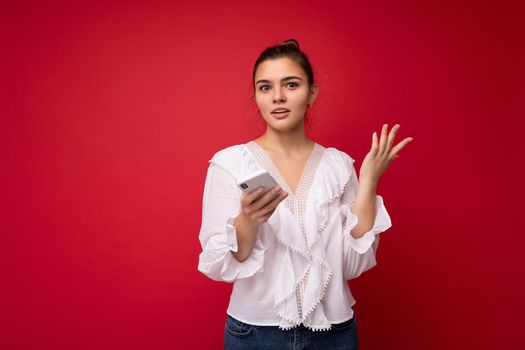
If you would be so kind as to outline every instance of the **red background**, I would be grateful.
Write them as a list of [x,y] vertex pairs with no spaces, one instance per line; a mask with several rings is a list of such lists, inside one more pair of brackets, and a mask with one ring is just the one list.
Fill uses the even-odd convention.
[[342,149],[356,159],[357,169],[370,146],[371,135],[385,123],[402,125],[395,143],[406,137],[415,137],[380,179],[379,189],[394,225],[383,234],[376,267],[350,283],[356,299],[361,349],[515,349],[521,338],[524,287],[523,278],[522,180],[524,96],[523,13],[517,5],[501,2],[342,1],[214,2],[90,2],[85,4],[22,2],[1,5],[2,65],[0,156],[1,302],[0,349],[220,349],[231,284],[213,282],[197,271],[202,193],[208,161],[218,149],[252,140],[265,128],[252,101],[251,71],[258,54],[267,46],[295,37],[312,61],[321,93],[311,112],[312,121],[307,133],[320,144]]

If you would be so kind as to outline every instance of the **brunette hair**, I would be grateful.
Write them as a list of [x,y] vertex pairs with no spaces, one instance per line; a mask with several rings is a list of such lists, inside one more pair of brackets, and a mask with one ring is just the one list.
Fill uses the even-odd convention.
[[266,48],[259,56],[254,65],[252,76],[252,84],[255,89],[255,74],[259,65],[265,60],[282,58],[285,57],[291,59],[299,65],[307,75],[308,85],[310,88],[314,83],[314,76],[311,64],[306,54],[300,50],[300,44],[293,38],[285,41],[280,44]]

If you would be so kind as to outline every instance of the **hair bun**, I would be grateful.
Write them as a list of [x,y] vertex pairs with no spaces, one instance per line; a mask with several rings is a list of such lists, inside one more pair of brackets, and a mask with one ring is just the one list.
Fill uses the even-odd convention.
[[300,50],[300,48],[299,44],[296,40],[292,38],[287,40],[280,44],[283,46],[290,46],[295,48],[299,50]]

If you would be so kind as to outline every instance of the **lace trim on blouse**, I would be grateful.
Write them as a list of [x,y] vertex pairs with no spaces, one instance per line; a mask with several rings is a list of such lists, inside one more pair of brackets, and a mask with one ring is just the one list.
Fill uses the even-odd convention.
[[[316,174],[316,170],[321,161],[324,151],[324,147],[314,142],[314,147],[308,159],[302,174],[300,178],[296,193],[293,192],[279,171],[277,167],[265,149],[254,141],[244,144],[251,152],[258,163],[275,179],[279,186],[286,190],[289,194],[284,201],[285,204],[298,220],[301,230],[307,246],[309,247],[306,234],[304,219],[307,199],[309,191]],[[308,279],[308,274],[312,264],[310,264],[306,273],[300,284],[296,287],[296,295],[299,318],[303,318],[302,312],[303,298],[302,298]]]

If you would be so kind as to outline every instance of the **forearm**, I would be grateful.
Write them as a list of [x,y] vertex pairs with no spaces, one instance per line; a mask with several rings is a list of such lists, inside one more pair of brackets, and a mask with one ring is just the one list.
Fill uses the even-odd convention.
[[377,185],[377,181],[363,179],[359,184],[359,185],[354,204],[351,210],[358,218],[358,224],[351,230],[350,234],[356,239],[360,238],[367,232],[372,229],[376,213],[375,212],[375,208]]
[[254,224],[246,219],[243,214],[239,214],[234,224],[237,236],[237,240],[238,252],[233,252],[232,250],[232,255],[240,262],[245,261],[250,255],[255,244],[257,238],[258,228],[258,224]]

